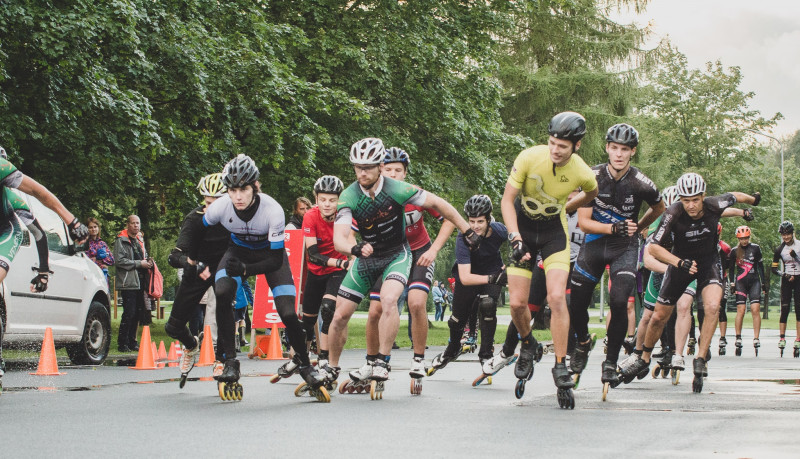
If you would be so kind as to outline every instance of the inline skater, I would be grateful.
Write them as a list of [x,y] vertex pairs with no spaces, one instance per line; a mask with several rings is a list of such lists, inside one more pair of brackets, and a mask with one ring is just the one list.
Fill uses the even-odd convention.
[[[77,219],[47,188],[21,172],[8,160],[6,151],[0,146],[0,193],[2,201],[0,205],[0,284],[6,278],[12,262],[23,239],[23,234],[17,216],[22,217],[21,221],[26,225],[36,241],[39,258],[39,267],[31,267],[36,274],[31,281],[30,289],[32,293],[40,293],[46,291],[51,272],[49,266],[45,233],[32,214],[20,197],[12,189],[18,190],[35,197],[45,206],[54,211],[67,225],[71,237],[76,243],[80,244],[87,240],[89,235],[88,228]],[[2,377],[4,373],[4,362],[2,358],[2,340],[3,336],[2,321],[0,321],[0,392],[2,392]]]
[[[183,388],[189,373],[198,360],[202,335],[193,336],[188,326],[189,321],[196,313],[207,290],[215,284],[211,274],[217,271],[221,258],[226,251],[230,240],[230,232],[220,224],[216,224],[203,231],[204,235],[201,239],[194,236],[201,226],[203,218],[209,206],[219,198],[226,195],[227,191],[220,172],[203,176],[196,187],[204,202],[186,215],[176,242],[168,258],[170,266],[183,269],[183,275],[177,291],[170,315],[165,325],[165,331],[171,338],[179,340],[184,347],[179,365],[181,376],[179,386]],[[219,372],[222,366],[217,366]]]
[[[496,312],[498,299],[507,279],[500,250],[508,235],[504,224],[492,220],[492,201],[487,195],[474,195],[465,202],[464,209],[471,229],[482,237],[480,247],[475,251],[471,251],[460,236],[456,241],[456,259],[452,271],[456,281],[451,317],[448,321],[450,336],[446,349],[432,360],[429,376],[443,368],[450,362],[458,358],[462,352],[461,340],[472,303],[477,303],[481,335],[481,343],[478,355],[483,371],[485,362],[489,361],[493,355],[494,336],[497,324]],[[477,378],[473,385],[478,385],[482,379],[496,373],[497,368]]]
[[[340,356],[347,338],[347,324],[359,302],[380,277],[383,281],[380,294],[382,310],[378,328],[379,343],[377,356],[372,366],[371,379],[371,398],[382,398],[383,383],[388,377],[390,354],[398,331],[399,321],[397,302],[404,289],[410,273],[412,260],[410,247],[406,237],[405,224],[405,205],[412,204],[435,210],[462,230],[468,246],[477,249],[481,239],[452,206],[436,195],[408,184],[381,175],[380,167],[386,155],[382,140],[375,138],[365,138],[355,143],[350,150],[350,161],[353,165],[357,180],[342,192],[334,225],[334,245],[337,252],[358,257],[339,289],[334,317],[329,330],[330,366],[338,370]],[[354,218],[362,239],[358,244],[350,244]],[[363,373],[359,369],[349,375],[357,380]]]
[[[320,314],[321,324],[318,367],[321,373],[333,371],[328,364],[328,335],[329,327],[335,311],[336,295],[350,265],[348,258],[335,250],[333,244],[333,229],[339,196],[345,187],[338,177],[328,175],[318,178],[314,185],[315,205],[304,215],[302,227],[308,260],[308,274],[303,295],[303,322],[309,347],[317,326],[317,319]],[[293,360],[284,366],[287,373],[294,372],[300,362]]]
[[211,204],[202,219],[202,231],[196,231],[194,246],[199,246],[207,228],[220,223],[231,233],[229,246],[221,259],[215,276],[216,316],[218,327],[217,359],[224,362],[222,374],[218,376],[220,396],[226,400],[241,399],[242,389],[238,381],[240,377],[239,362],[236,358],[236,332],[234,320],[233,301],[242,278],[264,274],[273,293],[276,309],[286,328],[286,332],[298,363],[297,369],[304,380],[313,389],[312,393],[321,401],[330,401],[329,395],[322,385],[324,380],[309,361],[303,325],[295,311],[295,289],[284,243],[285,218],[281,207],[272,197],[260,192],[259,171],[252,159],[243,153],[227,163],[222,173],[223,184],[227,187],[227,194]]
[[[565,360],[570,322],[566,304],[565,292],[569,273],[569,236],[567,232],[566,215],[598,196],[597,183],[593,172],[575,152],[580,148],[581,140],[586,132],[585,118],[575,112],[563,112],[552,118],[548,127],[548,145],[538,145],[522,151],[516,159],[507,182],[501,203],[502,216],[507,227],[513,264],[507,269],[511,314],[522,343],[514,374],[519,378],[515,394],[518,398],[522,397],[526,380],[532,377],[534,361],[540,358],[540,346],[531,333],[531,316],[528,306],[531,277],[531,266],[537,253],[541,251],[546,278],[547,298],[551,311],[551,329],[553,337],[556,361],[552,371],[555,384],[558,389],[557,396],[560,408],[574,408],[573,385]],[[567,203],[569,194],[578,187],[583,190]]]
[[741,356],[742,350],[742,342],[741,335],[746,304],[749,300],[753,323],[754,338],[753,344],[756,357],[760,346],[760,327],[761,323],[760,306],[762,295],[766,297],[766,284],[761,248],[756,244],[750,242],[751,230],[748,226],[738,226],[735,233],[739,242],[738,246],[732,250],[729,256],[729,263],[731,267],[729,274],[731,285],[731,293],[736,295],[737,313],[735,321],[736,342],[735,356]]
[[[426,375],[425,352],[428,331],[427,302],[433,279],[436,257],[452,233],[454,226],[434,210],[411,204],[406,204],[404,211],[406,238],[412,252],[412,266],[407,288],[407,301],[411,324],[411,338],[413,350],[413,356],[409,373],[411,379],[411,393],[417,395],[421,393],[421,378]],[[370,293],[371,302],[366,327],[367,361],[361,368],[360,380],[365,381],[371,372],[374,362],[377,357],[379,344],[378,327],[382,312],[380,297],[383,279],[379,278],[372,287]],[[381,175],[398,181],[405,181],[410,163],[410,158],[407,152],[397,147],[388,148],[381,169]],[[423,219],[424,211],[443,223],[436,238],[432,243]]]
[[[608,327],[608,346],[605,360],[602,365],[603,401],[609,388],[618,386],[617,365],[619,353],[628,331],[628,300],[635,289],[639,247],[638,232],[647,227],[664,212],[664,207],[659,190],[649,178],[631,164],[639,139],[637,130],[628,124],[618,124],[610,127],[606,135],[608,162],[592,167],[598,186],[598,194],[590,204],[578,210],[579,223],[586,235],[570,280],[571,298],[569,308],[571,324],[577,336],[576,348],[570,363],[571,371],[579,376],[585,367],[593,344],[588,328],[589,317],[588,309],[593,300],[594,290],[606,266],[609,265],[610,287],[609,303],[611,316]],[[649,207],[642,217],[636,221],[643,203],[647,203]]]
[[[786,343],[785,337],[788,318],[791,308],[792,295],[794,295],[796,322],[796,338],[793,348],[793,354],[795,358],[800,357],[800,309],[797,304],[800,300],[800,244],[794,236],[794,227],[791,221],[783,221],[778,228],[783,242],[775,249],[772,264],[772,272],[781,277],[781,313],[779,323],[780,338],[779,343],[779,349],[782,358]],[[783,270],[779,271],[781,261],[783,265]]]
[[[677,180],[677,188],[680,201],[667,209],[648,250],[656,259],[669,265],[665,274],[653,315],[647,330],[642,355],[621,373],[623,380],[628,382],[649,367],[653,347],[658,340],[677,300],[691,281],[697,279],[698,294],[703,295],[706,318],[701,335],[700,347],[693,363],[694,377],[693,392],[702,392],[703,377],[707,375],[706,362],[709,356],[709,345],[716,327],[723,283],[721,266],[717,249],[717,224],[725,209],[739,203],[758,205],[761,196],[757,193],[753,196],[737,192],[725,193],[719,196],[705,197],[706,184],[702,177],[695,173],[686,173]],[[671,236],[672,242],[671,252],[664,247]]]

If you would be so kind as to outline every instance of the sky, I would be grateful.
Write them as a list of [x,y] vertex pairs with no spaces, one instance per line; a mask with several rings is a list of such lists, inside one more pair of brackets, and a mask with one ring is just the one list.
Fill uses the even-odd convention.
[[778,137],[789,137],[800,129],[800,0],[651,0],[643,13],[638,14],[626,12],[615,15],[623,22],[636,22],[640,27],[652,22],[654,35],[651,39],[652,46],[665,36],[685,55],[691,68],[704,68],[706,62],[720,60],[725,67],[736,66],[741,68],[743,79],[740,90],[756,93],[750,101],[750,109],[760,110],[762,117],[769,118],[777,112],[785,116],[770,133]]

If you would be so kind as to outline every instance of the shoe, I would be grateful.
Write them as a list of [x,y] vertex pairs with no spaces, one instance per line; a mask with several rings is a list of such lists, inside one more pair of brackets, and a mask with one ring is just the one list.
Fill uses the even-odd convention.
[[685,366],[684,357],[680,355],[676,354],[675,353],[672,357],[670,365],[672,369],[679,370],[681,371],[685,369]]
[[409,373],[410,377],[417,379],[424,377],[427,373],[427,369],[425,365],[424,359],[418,357],[414,357],[412,361],[411,366]]
[[118,347],[118,351],[123,353],[127,353],[132,351],[131,350],[128,346],[122,345]]
[[392,346],[392,350],[399,349],[401,348],[398,346],[396,342],[394,342]]
[[194,349],[191,350],[185,349],[180,359],[179,367],[182,374],[188,374],[194,366],[197,361],[199,357],[200,349],[200,341],[195,337],[197,344]]
[[486,360],[482,365],[482,370],[484,374],[489,375],[493,375],[500,371],[504,367],[512,363],[517,359],[517,355],[505,356],[502,351],[491,358]]
[[361,368],[350,371],[349,375],[352,381],[361,381],[369,379],[373,373],[374,361],[367,361]]

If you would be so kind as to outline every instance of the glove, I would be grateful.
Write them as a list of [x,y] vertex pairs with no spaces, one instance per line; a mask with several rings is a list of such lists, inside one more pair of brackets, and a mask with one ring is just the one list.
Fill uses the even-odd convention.
[[751,221],[755,219],[752,209],[747,208],[749,209],[744,209],[744,213],[743,218],[745,221]]
[[232,258],[227,259],[225,267],[227,274],[232,277],[237,277],[242,276],[246,273],[246,268],[245,264],[235,257],[230,257]]
[[731,284],[729,290],[731,295],[735,295],[735,285],[733,284]]
[[96,253],[96,258],[100,259],[104,259],[107,258],[108,254],[107,250],[104,248],[102,247],[98,249]]
[[495,285],[503,286],[507,284],[507,274],[505,269],[492,274],[488,275],[488,284]]
[[476,232],[469,228],[463,235],[465,241],[471,252],[475,252],[479,247],[483,236],[478,235]]
[[[30,282],[35,292],[41,293],[46,291],[48,286],[49,274],[52,274],[52,271],[46,271],[44,272],[38,272],[36,276]],[[39,268],[32,268],[36,271]]]
[[755,198],[754,203],[751,205],[755,206],[758,206],[760,202],[761,198],[760,192],[756,192],[751,195]]
[[87,239],[89,235],[87,227],[83,224],[76,218],[68,225],[70,234],[73,240],[77,241],[81,241]]
[[350,251],[352,255],[356,256],[357,257],[362,257],[362,248],[366,245],[366,241],[360,241],[360,242],[353,246]]
[[627,221],[623,220],[618,222],[612,223],[611,232],[612,235],[626,236],[628,235],[627,230]]
[[510,258],[515,262],[519,262],[524,255],[529,252],[529,250],[525,243],[521,240],[511,241],[511,251]]
[[678,268],[688,273],[689,273],[691,268],[694,261],[690,259],[683,259],[678,262]]
[[789,253],[791,257],[796,258],[797,258],[797,256],[796,252],[792,249]]
[[194,267],[195,271],[194,275],[198,276],[207,268],[206,264],[200,261],[198,261]]
[[336,264],[336,268],[341,268],[345,270],[348,270],[350,265],[350,260],[348,259],[337,259]]

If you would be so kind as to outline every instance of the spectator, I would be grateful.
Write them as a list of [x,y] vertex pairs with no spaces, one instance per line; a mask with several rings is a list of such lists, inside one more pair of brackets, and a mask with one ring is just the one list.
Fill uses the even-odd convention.
[[118,348],[120,352],[136,351],[139,347],[136,341],[140,315],[146,315],[144,297],[144,292],[146,272],[153,266],[152,259],[148,257],[144,245],[143,238],[140,233],[141,222],[137,215],[129,215],[126,228],[120,232],[115,242],[114,255],[116,262],[116,289],[120,291],[123,304],[123,312],[120,324],[118,338]]
[[443,316],[442,306],[443,300],[442,291],[439,285],[439,281],[434,281],[432,291],[432,295],[433,301],[435,305],[435,316],[434,321],[441,321]]
[[114,264],[114,257],[111,250],[107,244],[101,239],[100,235],[101,227],[99,222],[95,217],[90,217],[87,221],[87,225],[89,233],[88,244],[88,248],[86,252],[87,256],[99,266],[104,274],[108,284],[109,280],[108,267]]
[[305,197],[298,197],[295,202],[294,207],[293,214],[290,218],[288,223],[284,229],[301,229],[304,215],[312,206],[310,200]]

